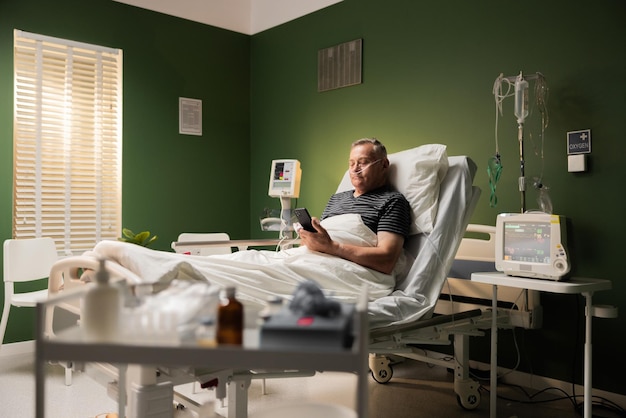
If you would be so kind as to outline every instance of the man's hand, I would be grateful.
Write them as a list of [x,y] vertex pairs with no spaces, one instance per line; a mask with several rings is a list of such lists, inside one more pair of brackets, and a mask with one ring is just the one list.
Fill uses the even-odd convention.
[[312,217],[311,223],[313,227],[318,233],[311,232],[301,229],[298,231],[301,241],[301,245],[305,245],[309,250],[332,254],[332,246],[339,245],[332,240],[325,228],[322,227],[318,218]]

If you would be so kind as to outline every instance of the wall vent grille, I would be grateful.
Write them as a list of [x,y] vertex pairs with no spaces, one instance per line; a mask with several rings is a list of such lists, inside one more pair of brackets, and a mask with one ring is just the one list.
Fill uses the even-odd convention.
[[331,47],[319,50],[318,53],[318,92],[326,91],[362,83],[362,39],[357,39],[352,41],[347,42]]

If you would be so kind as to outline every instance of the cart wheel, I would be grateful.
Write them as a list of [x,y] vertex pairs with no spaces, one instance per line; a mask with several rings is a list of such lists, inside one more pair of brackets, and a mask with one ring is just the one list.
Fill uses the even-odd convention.
[[467,410],[471,410],[475,409],[479,406],[481,397],[479,392],[477,391],[471,393],[467,393],[463,396],[457,395],[457,402],[463,409]]
[[386,383],[390,381],[393,375],[393,370],[390,365],[389,367],[388,365],[375,370],[371,370],[371,374],[374,380],[378,383],[382,384]]

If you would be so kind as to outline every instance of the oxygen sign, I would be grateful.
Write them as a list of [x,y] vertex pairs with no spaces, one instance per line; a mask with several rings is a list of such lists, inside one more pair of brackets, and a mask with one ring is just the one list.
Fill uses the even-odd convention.
[[588,130],[584,130],[567,132],[567,154],[569,155],[591,153],[591,129],[586,129]]

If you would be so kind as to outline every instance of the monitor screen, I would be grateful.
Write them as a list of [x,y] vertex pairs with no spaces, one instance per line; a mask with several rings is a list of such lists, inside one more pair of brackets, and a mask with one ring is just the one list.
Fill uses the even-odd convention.
[[504,227],[503,257],[507,260],[545,264],[550,264],[550,253],[551,237],[550,224],[545,222],[505,222]]

